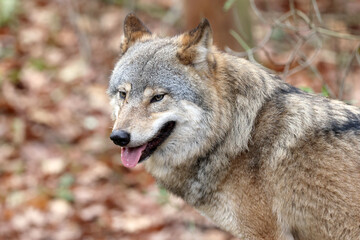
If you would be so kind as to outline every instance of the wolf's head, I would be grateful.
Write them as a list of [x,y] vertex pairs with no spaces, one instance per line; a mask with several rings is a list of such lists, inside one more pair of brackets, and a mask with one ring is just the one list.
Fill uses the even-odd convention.
[[212,45],[212,37],[210,25],[206,19],[201,22],[198,27],[191,31],[172,38],[159,38],[153,35],[134,14],[129,14],[126,18],[124,24],[124,34],[121,46],[121,56],[112,73],[108,90],[113,108],[113,117],[115,121],[111,138],[113,142],[121,147],[121,157],[123,164],[127,167],[135,167],[139,162],[144,161],[147,169],[154,173],[155,166],[159,173],[169,167],[175,167],[190,159],[195,159],[218,143],[214,139],[220,140],[224,137],[227,126],[221,120],[228,117],[226,112],[219,106],[226,107],[221,101],[222,97],[218,91],[221,86],[217,84],[213,73],[216,69],[217,64],[213,53],[215,49]]

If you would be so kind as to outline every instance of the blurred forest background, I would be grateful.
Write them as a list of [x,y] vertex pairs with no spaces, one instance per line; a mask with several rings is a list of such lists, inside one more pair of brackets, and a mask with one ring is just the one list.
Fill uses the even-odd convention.
[[284,80],[304,90],[343,100],[351,104],[360,105],[360,0],[215,0],[135,0],[0,0],[0,239],[49,240],[93,239],[152,240],[235,240],[230,235],[221,231],[191,208],[156,185],[152,177],[146,173],[141,165],[132,170],[125,169],[120,162],[119,149],[108,139],[112,125],[106,90],[109,76],[117,58],[124,16],[133,10],[153,32],[162,36],[178,34],[195,27],[203,16],[209,19],[213,29],[215,44],[225,51],[261,64],[281,75]]

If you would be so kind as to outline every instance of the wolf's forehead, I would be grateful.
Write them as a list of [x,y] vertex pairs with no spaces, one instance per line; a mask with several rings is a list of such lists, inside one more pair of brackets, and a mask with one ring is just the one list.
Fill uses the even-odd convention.
[[129,49],[124,56],[120,59],[115,68],[111,77],[109,89],[110,93],[117,90],[118,86],[127,83],[131,83],[131,94],[140,97],[147,87],[156,88],[161,88],[166,89],[173,94],[174,98],[178,98],[180,100],[185,99],[198,104],[202,103],[199,91],[191,85],[193,85],[191,81],[187,76],[185,67],[181,64],[179,62],[176,57],[177,47],[172,41],[163,41],[159,42],[155,41],[149,41],[151,42],[140,43]]
[[129,48],[127,52],[123,55],[116,65],[112,74],[110,82],[110,87],[116,87],[119,85],[127,82],[132,84],[139,85],[146,83],[146,78],[154,78],[153,73],[149,73],[148,68],[149,65],[154,65],[153,63],[157,61],[160,65],[162,61],[166,61],[165,58],[169,58],[171,54],[171,50],[169,46],[172,44],[167,41],[150,41],[148,42],[135,44],[133,47]]

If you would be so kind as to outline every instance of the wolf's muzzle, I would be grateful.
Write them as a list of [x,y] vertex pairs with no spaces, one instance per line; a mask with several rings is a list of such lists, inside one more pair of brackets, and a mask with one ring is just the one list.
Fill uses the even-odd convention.
[[115,144],[123,147],[127,145],[130,141],[130,134],[128,132],[121,130],[115,130],[111,133],[110,138],[114,143]]

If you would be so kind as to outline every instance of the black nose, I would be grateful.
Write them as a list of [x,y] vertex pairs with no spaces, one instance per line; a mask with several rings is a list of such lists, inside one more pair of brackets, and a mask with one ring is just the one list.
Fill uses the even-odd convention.
[[130,141],[130,134],[128,132],[121,130],[115,130],[111,133],[110,138],[116,145],[122,146],[126,146]]

